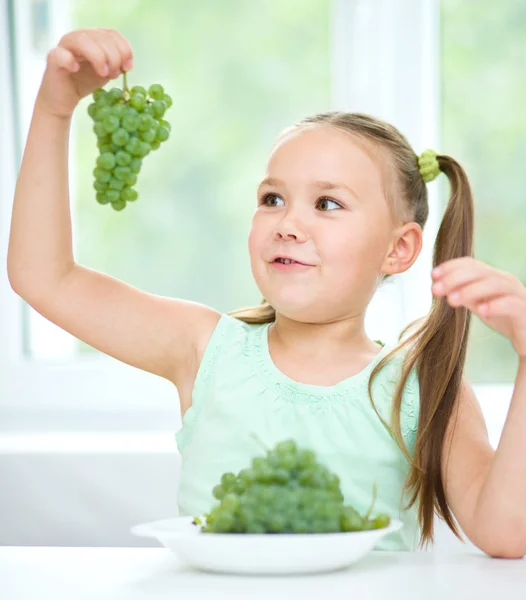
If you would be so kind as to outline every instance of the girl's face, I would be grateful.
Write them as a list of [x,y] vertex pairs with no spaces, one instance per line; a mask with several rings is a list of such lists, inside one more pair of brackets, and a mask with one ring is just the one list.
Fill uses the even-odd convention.
[[[373,161],[348,134],[330,126],[319,126],[311,129],[293,132],[284,138],[271,153],[264,179],[257,192],[257,204],[249,236],[249,249],[252,272],[261,293],[277,312],[291,319],[304,322],[325,322],[364,312],[377,287],[392,236],[393,227],[383,190],[380,170]],[[305,264],[288,266],[273,262],[274,258],[283,254]]]

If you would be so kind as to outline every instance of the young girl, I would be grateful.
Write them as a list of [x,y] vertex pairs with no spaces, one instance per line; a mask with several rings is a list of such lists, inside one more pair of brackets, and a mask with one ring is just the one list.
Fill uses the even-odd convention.
[[[522,557],[526,552],[526,292],[517,278],[473,259],[473,202],[466,174],[454,159],[428,151],[417,157],[405,138],[391,125],[366,115],[337,112],[315,115],[286,130],[276,141],[259,189],[248,243],[253,274],[265,301],[258,306],[223,314],[201,304],[144,293],[120,281],[77,264],[72,253],[67,160],[70,118],[80,100],[133,66],[130,44],[114,30],[98,29],[69,32],[50,53],[36,101],[15,193],[7,270],[13,289],[42,315],[90,345],[126,363],[168,379],[178,388],[184,425],[176,436],[183,463],[179,493],[180,514],[195,515],[208,511],[213,503],[212,490],[224,472],[242,470],[260,451],[254,433],[269,446],[289,437],[313,451],[340,479],[345,501],[364,513],[371,499],[372,483],[378,484],[377,510],[403,519],[404,529],[383,539],[379,549],[411,549],[432,539],[435,512],[458,534],[458,525],[471,541],[492,557]],[[364,330],[364,314],[381,281],[410,269],[420,253],[428,209],[426,184],[442,172],[447,175],[452,191],[435,244],[433,299],[430,315],[414,323],[412,334],[395,348],[370,340]],[[471,312],[511,340],[519,356],[519,369],[509,412],[497,452],[492,451],[479,405],[463,373]]]

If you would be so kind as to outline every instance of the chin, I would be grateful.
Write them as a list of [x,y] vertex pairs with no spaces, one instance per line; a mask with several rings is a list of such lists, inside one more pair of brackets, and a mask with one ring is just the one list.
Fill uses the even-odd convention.
[[299,298],[297,294],[293,297],[289,297],[285,294],[274,294],[264,296],[277,313],[291,320],[307,323],[315,323],[323,321],[327,316],[323,301],[322,303],[313,302],[309,303],[306,298]]

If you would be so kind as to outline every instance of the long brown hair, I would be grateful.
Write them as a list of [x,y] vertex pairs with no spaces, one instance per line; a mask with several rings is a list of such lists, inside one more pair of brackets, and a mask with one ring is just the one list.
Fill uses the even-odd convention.
[[[457,537],[461,538],[446,498],[442,477],[442,452],[447,427],[454,410],[463,374],[470,324],[471,313],[464,307],[450,308],[446,298],[433,296],[431,309],[427,316],[410,323],[400,334],[397,346],[380,360],[371,373],[368,390],[373,408],[372,388],[373,380],[394,354],[405,348],[401,377],[394,394],[390,427],[383,421],[409,462],[410,468],[404,490],[409,492],[408,509],[418,500],[418,519],[421,530],[420,545],[433,541],[435,511],[444,520]],[[381,120],[365,114],[334,111],[308,117],[283,132],[278,141],[291,131],[323,125],[329,125],[352,134],[357,141],[361,142],[378,157],[378,152],[384,152],[386,160],[381,165],[387,179],[386,192],[393,216],[405,222],[416,222],[424,229],[429,214],[427,187],[420,174],[416,155],[405,137],[393,126]],[[451,259],[473,255],[474,221],[474,207],[470,184],[464,171],[454,159],[445,155],[438,155],[437,160],[441,171],[447,175],[450,185],[450,197],[435,242],[433,256],[433,267]],[[420,403],[417,433],[412,457],[406,446],[401,432],[400,413],[404,389],[411,371],[415,365],[418,374]],[[260,305],[231,311],[230,315],[252,325],[275,321],[275,310],[264,298]],[[417,329],[403,341],[405,335],[414,325]],[[385,273],[382,282],[391,276]]]

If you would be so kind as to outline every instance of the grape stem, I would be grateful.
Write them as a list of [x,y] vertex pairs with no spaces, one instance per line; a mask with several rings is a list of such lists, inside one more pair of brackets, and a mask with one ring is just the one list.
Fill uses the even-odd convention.
[[127,84],[127,73],[125,70],[123,73],[123,82],[124,80],[123,87],[123,92],[124,98],[126,101],[129,100],[130,96],[129,90]]
[[269,449],[263,442],[255,433],[251,432],[251,434],[250,434],[261,447],[267,452],[269,452]]
[[377,488],[376,483],[373,483],[373,495],[371,504],[365,516],[364,517],[365,520],[368,520],[371,514],[376,501],[377,492]]

